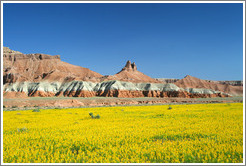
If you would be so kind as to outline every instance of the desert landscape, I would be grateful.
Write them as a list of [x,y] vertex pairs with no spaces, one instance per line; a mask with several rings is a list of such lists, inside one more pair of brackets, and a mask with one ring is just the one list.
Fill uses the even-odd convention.
[[181,3],[137,1],[131,4],[127,1],[94,3],[81,1],[71,2],[62,1],[57,3],[40,2],[10,3],[1,1],[4,27],[1,53],[3,82],[1,86],[2,97],[1,116],[2,129],[1,134],[1,164],[25,165],[36,164],[90,164],[113,165],[142,164],[146,165],[183,164],[195,163],[199,165],[208,164],[245,164],[244,117],[244,90],[245,82],[243,75],[244,37],[244,3],[222,2]]
[[[242,81],[218,81],[204,80],[187,75],[182,79],[158,79],[149,77],[138,70],[136,64],[127,61],[125,66],[117,74],[104,76],[89,69],[69,64],[60,60],[60,55],[53,56],[39,53],[31,54],[24,54],[18,51],[14,51],[4,46],[3,65],[3,80],[4,84],[3,89],[4,103],[4,107],[9,109],[18,107],[25,108],[37,106],[42,107],[68,107],[91,106],[133,105],[140,104],[174,103],[177,102],[181,103],[222,102],[242,101],[243,91]],[[45,102],[41,102],[45,98],[50,99]],[[197,101],[196,98],[204,98],[203,100]],[[216,100],[223,97],[223,100]],[[213,100],[207,99],[206,98],[213,98]]]
[[220,81],[204,80],[188,75],[181,79],[158,79],[149,77],[138,70],[136,64],[128,61],[118,74],[104,76],[89,69],[69,64],[60,60],[60,55],[53,56],[39,53],[33,54],[26,54],[4,47],[4,70],[3,74],[4,82],[3,90],[4,130],[4,163],[11,163],[208,163],[239,163],[243,161],[242,133],[243,81]]
[[[243,81],[218,81],[204,80],[188,75],[181,79],[157,79],[149,77],[138,70],[136,64],[128,61],[121,71],[114,75],[104,76],[89,69],[69,64],[60,60],[60,55],[53,56],[39,53],[33,54],[26,54],[4,47],[3,80],[4,84],[3,88],[4,132],[4,162],[9,163],[140,163],[214,162],[218,163],[223,162],[235,163],[242,162],[243,157],[242,148],[242,122],[241,113],[243,98]],[[226,134],[222,132],[227,126],[218,121],[227,123],[231,128]],[[204,127],[194,127],[193,123],[198,123]],[[221,144],[229,148],[221,149]],[[214,126],[221,126],[219,130]],[[66,137],[61,136],[66,132]],[[61,143],[62,138],[66,143]],[[28,155],[21,153],[25,151]],[[203,123],[198,122],[203,119]],[[94,126],[93,130],[90,126]]]

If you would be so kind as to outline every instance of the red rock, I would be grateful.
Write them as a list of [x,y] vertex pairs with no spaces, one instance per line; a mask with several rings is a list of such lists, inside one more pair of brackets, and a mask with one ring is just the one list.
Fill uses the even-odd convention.
[[219,91],[233,95],[238,95],[242,96],[243,94],[243,86],[234,86],[226,84],[225,85],[218,83],[211,82],[187,75],[186,77],[174,83],[176,85],[181,88],[196,88],[211,89],[217,91]]
[[127,61],[126,65],[122,69],[121,71],[116,74],[112,76],[106,76],[101,79],[101,81],[114,80],[124,81],[129,82],[142,83],[140,82],[155,83],[161,83],[161,81],[159,81],[148,76],[137,70],[137,67],[135,63],[132,63],[131,65],[131,61]]
[[71,80],[85,80],[93,82],[99,82],[102,75],[91,70],[87,68],[82,67],[69,64],[60,60],[60,55],[53,56],[45,54],[23,54],[19,52],[16,52],[4,47],[3,66],[4,71],[3,76],[4,83],[12,83],[17,81],[22,82],[27,81],[31,82],[50,81],[50,82],[54,81],[58,81],[62,82],[69,78]]

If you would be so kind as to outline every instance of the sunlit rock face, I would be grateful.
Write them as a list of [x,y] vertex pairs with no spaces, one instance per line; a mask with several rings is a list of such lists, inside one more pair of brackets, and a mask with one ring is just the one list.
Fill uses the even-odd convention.
[[67,63],[60,60],[60,56],[58,55],[53,56],[39,53],[31,54],[24,54],[18,51],[14,51],[4,46],[3,53],[3,90],[5,97],[10,96],[15,97],[34,97],[38,96],[43,97],[61,96],[74,97],[91,97],[95,96],[116,97],[132,98],[137,97],[180,97],[185,98],[208,97],[224,97],[243,94],[243,86],[238,86],[224,85],[199,79],[191,76],[187,76],[184,78],[167,83],[162,80],[155,79],[148,76],[138,70],[136,65],[134,62],[128,61],[121,71],[114,75],[108,76],[104,76],[89,69]]

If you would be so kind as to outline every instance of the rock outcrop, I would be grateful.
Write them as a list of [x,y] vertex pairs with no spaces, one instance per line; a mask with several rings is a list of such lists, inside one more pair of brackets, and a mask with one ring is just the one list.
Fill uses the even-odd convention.
[[221,92],[207,89],[197,88],[180,88],[174,84],[150,83],[137,83],[117,81],[108,81],[97,83],[82,81],[72,81],[70,82],[62,82],[64,83],[56,82],[42,82],[36,83],[30,82],[26,82],[5,84],[3,88],[4,92],[18,92],[27,94],[28,96],[35,97],[39,96],[44,97],[60,96],[75,97],[91,97],[95,96],[114,97],[127,97],[131,98],[136,97],[181,97],[186,98],[209,97],[227,97],[231,95]]
[[8,48],[4,47],[3,64],[3,83],[4,81],[3,92],[5,98],[13,98],[38,97],[36,96],[45,97],[59,96],[76,97],[91,97],[96,96],[129,98],[140,97],[175,97],[188,98],[211,97],[227,97],[233,95],[241,95],[243,91],[243,87],[234,87],[227,85],[212,83],[194,77],[188,76],[183,79],[174,81],[170,83],[165,83],[161,80],[154,79],[137,70],[136,64],[128,61],[121,71],[114,75],[108,76],[104,76],[89,69],[69,64],[60,60],[60,55],[53,56],[45,54],[24,54],[17,51],[13,51]]
[[239,80],[235,81],[220,81],[206,80],[206,81],[210,82],[217,83],[225,85],[239,86],[243,86],[243,81]]
[[138,70],[137,69],[135,62],[131,63],[132,62],[128,60],[125,66],[119,73],[125,70],[129,72],[134,71]]
[[195,88],[210,89],[215,91],[219,91],[230,94],[231,95],[238,96],[242,96],[243,94],[243,86],[234,86],[226,84],[223,84],[211,82],[194,77],[188,75],[174,83],[176,85],[179,87],[184,88]]
[[125,66],[126,67],[123,67],[121,71],[116,74],[112,76],[108,76],[104,77],[102,81],[115,80],[127,82],[142,83],[142,82],[155,83],[161,83],[161,81],[159,81],[148,76],[141,72],[137,70],[137,67],[135,63],[130,63],[132,62],[128,60]]
[[56,81],[64,82],[62,81],[81,80],[95,82],[99,82],[102,75],[91,70],[87,68],[82,67],[69,64],[60,60],[60,55],[53,56],[45,54],[24,54],[20,52],[16,51],[12,51],[8,48],[4,47],[3,62],[3,78],[4,84],[8,83],[23,82],[36,82],[47,81],[51,82]]
[[155,79],[164,83],[174,83],[178,81],[180,79],[168,78],[157,78]]

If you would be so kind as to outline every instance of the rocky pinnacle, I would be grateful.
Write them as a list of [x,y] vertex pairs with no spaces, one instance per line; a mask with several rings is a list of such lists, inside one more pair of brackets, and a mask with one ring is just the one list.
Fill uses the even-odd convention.
[[130,60],[128,60],[125,66],[122,70],[133,71],[137,70],[137,67],[134,61],[132,64]]

